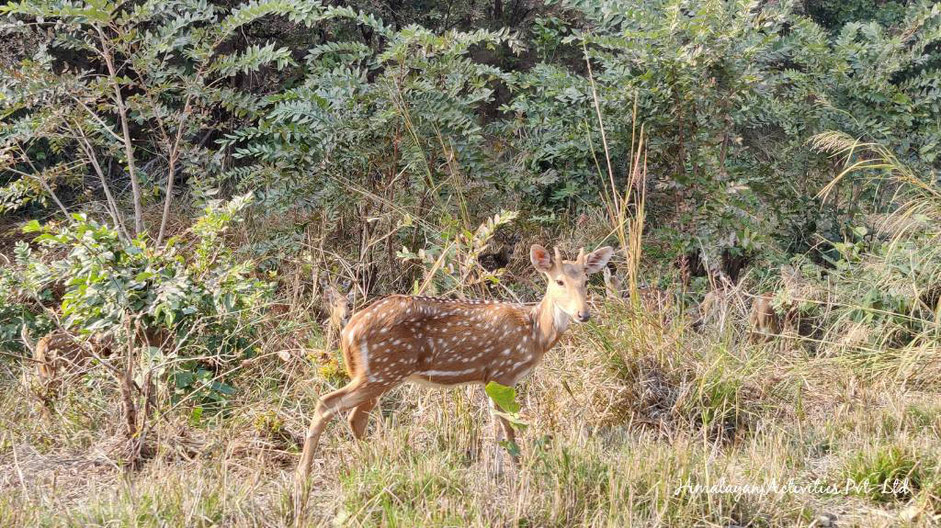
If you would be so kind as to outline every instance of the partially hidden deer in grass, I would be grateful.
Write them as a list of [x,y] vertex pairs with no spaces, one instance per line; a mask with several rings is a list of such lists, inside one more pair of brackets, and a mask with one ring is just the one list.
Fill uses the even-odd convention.
[[39,384],[36,393],[44,405],[44,409],[50,408],[56,398],[63,375],[79,371],[86,366],[95,356],[106,357],[110,355],[114,340],[110,333],[96,333],[85,341],[81,341],[67,331],[61,329],[55,330],[33,343],[26,325],[21,327],[21,339],[25,347],[32,353],[36,368],[36,373]]
[[[542,358],[558,341],[572,320],[584,322],[590,319],[587,297],[588,276],[601,270],[613,254],[611,247],[603,247],[587,254],[582,249],[575,260],[563,260],[558,248],[552,256],[543,246],[533,245],[530,249],[531,264],[548,279],[546,294],[536,306],[476,300],[455,300],[397,295],[384,298],[353,315],[341,334],[341,350],[352,382],[320,399],[307,433],[300,462],[296,471],[295,494],[296,520],[302,516],[308,478],[319,438],[330,420],[339,413],[352,410],[348,419],[353,435],[362,439],[367,424],[368,414],[384,393],[406,381],[442,386],[496,383],[512,386],[529,374]],[[513,440],[514,432],[507,419],[496,415],[508,440]]]
[[778,334],[782,331],[783,323],[782,317],[776,312],[773,304],[774,296],[772,293],[764,293],[754,298],[749,316],[749,322],[751,329],[751,333],[750,337],[752,342],[765,341]]

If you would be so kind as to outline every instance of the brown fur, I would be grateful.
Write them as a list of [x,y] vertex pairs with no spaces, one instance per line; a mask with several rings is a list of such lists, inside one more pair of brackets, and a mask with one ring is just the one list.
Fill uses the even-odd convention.
[[724,290],[710,290],[705,294],[701,303],[690,311],[693,322],[693,329],[700,331],[709,323],[716,319],[716,315],[722,310],[723,306],[726,302]]
[[25,346],[31,351],[36,365],[36,373],[42,393],[41,397],[45,403],[51,403],[57,393],[63,377],[83,369],[94,356],[105,357],[111,354],[113,339],[110,334],[96,333],[86,343],[79,340],[65,330],[55,330],[34,343],[31,340],[25,324],[21,331],[21,337]]
[[782,329],[782,318],[775,310],[773,304],[773,295],[770,293],[765,293],[753,299],[749,320],[752,333],[751,336],[753,341],[766,340],[780,333]]
[[336,286],[331,285],[327,287],[324,295],[328,314],[325,337],[326,350],[333,350],[337,343],[337,337],[349,320],[351,309],[351,300],[349,295],[344,295],[338,290]]

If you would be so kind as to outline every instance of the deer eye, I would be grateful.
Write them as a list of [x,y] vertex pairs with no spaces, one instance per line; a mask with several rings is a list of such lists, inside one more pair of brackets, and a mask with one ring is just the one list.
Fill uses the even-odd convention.
[[562,286],[564,286],[564,282],[561,280],[556,280],[557,285]]

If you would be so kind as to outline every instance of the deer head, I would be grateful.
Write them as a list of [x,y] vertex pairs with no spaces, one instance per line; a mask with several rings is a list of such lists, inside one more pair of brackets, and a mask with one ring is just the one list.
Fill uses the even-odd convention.
[[339,288],[333,285],[328,285],[325,289],[324,298],[330,323],[338,328],[342,328],[348,321],[350,315],[352,300],[352,289],[345,295],[340,292]]
[[549,251],[539,245],[532,245],[530,255],[533,266],[547,277],[548,283],[546,298],[559,310],[577,321],[586,322],[591,318],[587,302],[587,288],[588,276],[603,269],[613,254],[613,248],[606,246],[586,254],[583,247],[574,261],[564,260],[558,248],[554,249],[554,256],[550,256]]

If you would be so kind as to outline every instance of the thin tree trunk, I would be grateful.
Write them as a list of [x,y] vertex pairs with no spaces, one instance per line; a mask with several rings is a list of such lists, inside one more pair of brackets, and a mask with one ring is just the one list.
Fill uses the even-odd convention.
[[67,219],[70,217],[67,209],[59,199],[58,197],[42,176],[38,176],[40,173],[33,164],[26,152],[20,147],[22,157],[30,166],[33,171],[33,174],[28,174],[14,170],[11,171],[21,175],[22,176],[34,179],[38,182],[45,192],[47,192],[51,198],[60,209],[66,218]]
[[128,440],[133,440],[138,431],[137,424],[137,410],[133,395],[134,381],[134,353],[135,341],[129,321],[126,321],[125,326],[128,342],[126,352],[125,367],[120,380],[120,384],[123,406],[123,411],[126,429],[126,435]]
[[102,49],[102,56],[108,69],[109,75],[115,94],[115,100],[121,123],[124,145],[132,191],[132,197],[134,210],[135,230],[134,234],[138,235],[145,231],[142,214],[141,195],[141,189],[136,175],[135,160],[132,140],[129,130],[127,111],[117,79],[117,74],[106,38],[101,27],[96,25],[95,27],[99,35]]
[[166,188],[166,193],[158,236],[156,242],[158,246],[163,242],[166,230],[172,198],[172,194],[175,177],[175,169],[177,160],[179,156],[179,147],[185,125],[186,119],[191,109],[191,101],[188,97],[179,124],[174,142],[170,147],[168,159],[168,172]]
[[53,190],[48,184],[42,177],[37,177],[37,179],[43,188],[49,195],[54,202],[60,209],[67,220],[69,218],[69,214],[67,209],[59,199]]
[[168,172],[166,188],[166,193],[158,235],[156,242],[157,246],[160,246],[164,238],[172,199],[173,186],[175,177],[176,154],[175,152],[170,155],[168,162]]

